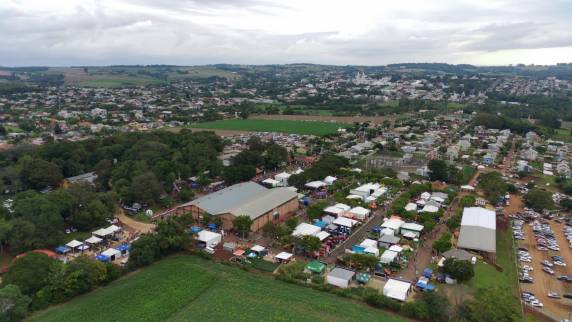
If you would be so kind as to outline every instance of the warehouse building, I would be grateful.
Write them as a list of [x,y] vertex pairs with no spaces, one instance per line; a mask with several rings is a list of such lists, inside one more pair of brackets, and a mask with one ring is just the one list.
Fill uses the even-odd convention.
[[466,249],[480,251],[493,254],[496,253],[496,215],[494,211],[479,207],[468,207],[464,209],[461,224],[460,234],[457,247]]
[[297,193],[287,188],[279,188],[269,189],[253,182],[247,182],[234,185],[194,200],[182,206],[188,212],[192,213],[195,219],[199,219],[204,213],[222,218],[223,229],[228,230],[233,228],[233,221],[236,217],[244,215],[249,216],[253,222],[251,229],[254,232],[260,230],[266,223],[271,222],[278,223],[284,221],[297,212],[299,205],[297,197]]

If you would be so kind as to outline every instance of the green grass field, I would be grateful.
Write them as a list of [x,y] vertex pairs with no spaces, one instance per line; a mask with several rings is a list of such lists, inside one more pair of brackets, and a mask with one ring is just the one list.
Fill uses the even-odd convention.
[[192,321],[362,321],[405,321],[405,319],[335,295],[281,282],[269,277],[244,271],[236,267],[224,265],[190,256],[179,256],[166,259],[109,285],[59,306],[53,307],[32,316],[28,321]]
[[326,122],[304,121],[274,120],[262,120],[248,119],[244,120],[240,119],[230,119],[211,122],[192,124],[191,128],[213,129],[228,130],[252,131],[257,132],[276,132],[302,134],[313,135],[324,135],[336,133],[338,128],[351,126],[348,124],[332,123]]
[[[517,270],[515,264],[515,255],[512,244],[513,242],[510,229],[506,229],[505,231],[497,230],[497,255],[496,253],[497,264],[503,268],[503,272],[499,272],[491,265],[480,262],[475,266],[475,276],[466,284],[473,289],[484,288],[498,286],[508,288],[514,291],[516,297],[518,294],[518,289]],[[518,301],[518,296],[514,299]]]

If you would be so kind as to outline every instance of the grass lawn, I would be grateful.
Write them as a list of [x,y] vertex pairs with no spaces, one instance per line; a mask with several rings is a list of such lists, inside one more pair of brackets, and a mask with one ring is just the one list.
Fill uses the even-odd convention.
[[[479,288],[486,288],[496,286],[510,288],[514,292],[516,297],[518,294],[518,289],[517,270],[515,264],[515,254],[512,247],[513,242],[510,229],[506,229],[505,231],[497,230],[497,252],[496,256],[497,260],[497,264],[503,268],[503,272],[499,272],[491,265],[480,262],[475,266],[475,276],[466,284],[470,287],[475,290]],[[514,299],[518,301],[518,296]]]
[[65,304],[47,309],[32,316],[29,321],[191,321],[251,321],[255,320],[276,321],[405,321],[405,319],[335,295],[281,282],[269,277],[244,271],[234,266],[229,266],[191,256],[178,256],[163,260],[98,290],[75,299]]
[[244,120],[240,119],[231,119],[227,120],[222,120],[211,122],[199,123],[191,125],[191,128],[213,129],[230,130],[250,131],[259,132],[276,132],[315,135],[324,135],[336,133],[338,128],[351,126],[348,124],[333,123],[327,122],[303,121],[277,120],[264,120],[248,119]]

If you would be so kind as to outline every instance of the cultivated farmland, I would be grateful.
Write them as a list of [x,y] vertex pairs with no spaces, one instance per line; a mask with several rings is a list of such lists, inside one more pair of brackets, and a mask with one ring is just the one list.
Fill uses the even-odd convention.
[[103,288],[59,306],[50,308],[31,317],[30,321],[187,321],[238,321],[243,320],[290,321],[404,321],[404,319],[344,298],[295,285],[285,283],[266,276],[246,272],[235,267],[227,266],[195,257],[181,256],[166,259]]
[[276,132],[315,135],[324,135],[336,133],[340,127],[347,127],[351,124],[328,122],[304,121],[276,120],[264,120],[248,119],[244,120],[240,119],[230,119],[211,122],[192,124],[191,128],[209,129],[218,130],[235,130],[242,131],[265,132]]

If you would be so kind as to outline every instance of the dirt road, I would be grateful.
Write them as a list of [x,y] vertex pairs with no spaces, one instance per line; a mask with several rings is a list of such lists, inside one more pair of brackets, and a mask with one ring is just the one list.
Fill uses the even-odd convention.
[[121,210],[117,212],[116,216],[118,219],[124,226],[126,228],[132,232],[141,233],[147,233],[151,232],[155,229],[155,225],[153,224],[140,222],[133,219],[129,217]]

